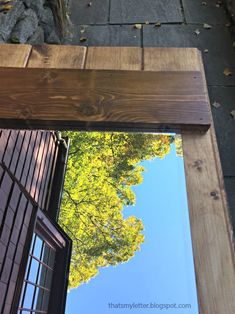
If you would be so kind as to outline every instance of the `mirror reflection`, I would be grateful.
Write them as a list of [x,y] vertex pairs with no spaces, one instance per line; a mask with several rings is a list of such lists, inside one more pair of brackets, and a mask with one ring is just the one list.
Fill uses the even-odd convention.
[[78,312],[91,314],[126,313],[130,311],[146,313],[150,308],[153,313],[168,309],[172,313],[198,313],[193,260],[183,160],[182,142],[180,135],[172,134],[89,132],[69,132],[70,144],[68,163],[59,222],[73,241],[72,259],[70,266],[69,289],[67,300],[66,314]]

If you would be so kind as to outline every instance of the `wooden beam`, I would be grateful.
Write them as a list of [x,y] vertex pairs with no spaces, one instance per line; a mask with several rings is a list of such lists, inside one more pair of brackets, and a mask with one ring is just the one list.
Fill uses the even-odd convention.
[[15,128],[30,127],[57,129],[71,129],[75,128],[102,129],[112,127],[112,129],[116,127],[126,129],[134,128],[153,129],[189,129],[193,127],[199,129],[208,129],[211,121],[208,103],[204,90],[201,73],[197,71],[174,71],[160,72],[93,70],[55,69],[32,69],[0,68],[0,121],[4,127],[12,126],[12,120]]
[[[185,169],[191,229],[196,275],[196,279],[200,314],[209,314],[214,313],[233,314],[235,307],[235,298],[233,297],[235,289],[234,252],[232,246],[231,226],[228,217],[228,211],[222,173],[219,158],[218,149],[216,143],[213,123],[207,133],[195,132],[182,132]],[[200,51],[182,48],[178,49],[158,49],[146,48],[144,51],[144,69],[167,71],[170,69],[177,71],[196,70],[200,70],[203,76],[204,90],[209,101]]]
[[16,45],[18,46],[11,44],[0,44],[0,67],[15,67],[19,68],[26,67],[29,58],[31,53],[32,47],[31,45]]

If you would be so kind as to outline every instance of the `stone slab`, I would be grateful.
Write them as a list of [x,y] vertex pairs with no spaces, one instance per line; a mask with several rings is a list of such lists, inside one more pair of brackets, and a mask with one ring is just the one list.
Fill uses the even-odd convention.
[[110,13],[110,23],[118,24],[125,23],[143,23],[147,21],[153,23],[158,21],[170,23],[183,22],[183,19],[181,7],[180,0],[125,0],[111,0]]
[[[70,3],[69,7],[70,15],[71,22],[75,25],[84,24],[105,24],[108,22],[109,16],[109,0],[100,0],[90,1],[92,2],[85,0],[71,0]],[[91,6],[88,6],[89,3],[91,3]]]
[[[186,19],[187,23],[198,23],[219,24],[224,24],[229,21],[228,20],[224,7],[222,6],[217,7],[216,5],[218,5],[218,0],[207,0],[203,1],[193,0],[182,0],[183,2],[183,6]],[[203,3],[207,3],[204,6]]]
[[[136,29],[130,25],[108,25],[102,26],[104,25],[92,26],[85,25],[83,26],[75,26],[72,32],[73,35],[72,38],[67,38],[64,43],[65,44],[75,45],[90,46],[141,46],[141,37],[140,30]],[[85,39],[87,40],[80,40]]]
[[[235,50],[233,48],[230,33],[227,27],[223,26],[215,26],[209,30],[193,25],[163,25],[160,27],[155,27],[152,25],[147,25],[143,27],[143,43],[144,47],[195,47],[199,49],[203,52],[203,57],[208,85],[219,85],[223,86],[230,85],[235,85]],[[225,76],[223,72],[228,67],[234,74],[231,76]],[[200,31],[199,35],[194,34],[196,29]],[[208,49],[208,53],[204,53],[204,49]]]
[[214,120],[217,139],[220,155],[224,176],[235,176],[235,119],[233,119],[230,112],[235,109],[235,87],[210,87],[209,91],[211,103],[217,102],[221,105],[219,108],[215,108],[212,104],[213,121]]

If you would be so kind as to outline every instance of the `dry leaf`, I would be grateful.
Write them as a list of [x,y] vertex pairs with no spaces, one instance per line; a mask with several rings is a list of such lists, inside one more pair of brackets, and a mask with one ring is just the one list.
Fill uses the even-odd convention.
[[212,27],[212,26],[206,23],[204,23],[203,26],[205,29],[211,29]]
[[156,27],[160,27],[161,26],[161,22],[157,21],[159,22],[156,22],[154,26]]
[[141,28],[142,30],[142,25],[140,24],[135,24],[134,27],[135,28],[140,30]]
[[87,41],[87,37],[80,37],[80,42],[84,42]]
[[10,4],[5,4],[1,6],[0,9],[1,13],[3,11],[6,11],[12,9],[13,6]]
[[221,106],[221,104],[215,101],[216,102],[212,103],[212,106],[216,108],[222,107]]
[[204,53],[208,53],[210,51],[208,49],[204,49]]
[[194,33],[197,35],[199,35],[200,34],[200,30],[198,29],[196,29]]
[[231,76],[232,75],[232,71],[228,68],[225,68],[223,74],[226,76]]
[[145,21],[145,24],[148,25],[149,23],[149,21]]
[[81,29],[80,32],[82,35],[85,31],[85,29]]
[[204,1],[203,0],[202,5],[206,6],[207,4],[208,3]]
[[93,6],[92,5],[92,2],[90,2],[86,5],[89,7]]
[[230,113],[233,118],[234,120],[235,118],[235,110],[232,110]]
[[231,27],[231,23],[229,22],[228,22],[224,25],[227,27]]

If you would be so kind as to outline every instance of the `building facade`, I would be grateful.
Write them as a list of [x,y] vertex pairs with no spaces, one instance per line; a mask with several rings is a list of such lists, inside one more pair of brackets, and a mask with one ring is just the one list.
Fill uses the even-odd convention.
[[61,197],[68,150],[68,141],[61,138],[56,132],[44,131],[4,130],[0,130],[0,313],[5,314],[12,313],[64,313],[69,271],[69,264],[71,252],[71,241],[59,226],[57,222]]

